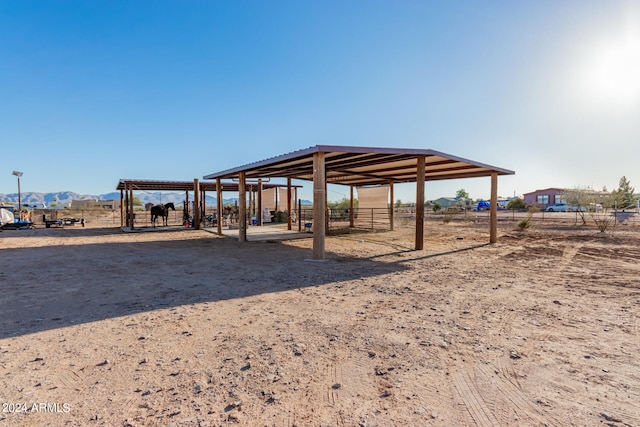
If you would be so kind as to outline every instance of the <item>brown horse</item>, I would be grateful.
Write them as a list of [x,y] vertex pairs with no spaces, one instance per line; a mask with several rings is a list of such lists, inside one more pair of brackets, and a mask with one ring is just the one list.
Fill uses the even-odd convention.
[[163,225],[166,226],[168,225],[168,219],[169,209],[175,210],[175,205],[171,202],[166,204],[161,204],[153,206],[150,210],[151,214],[151,221],[154,228],[156,226],[156,222],[158,217],[162,217]]

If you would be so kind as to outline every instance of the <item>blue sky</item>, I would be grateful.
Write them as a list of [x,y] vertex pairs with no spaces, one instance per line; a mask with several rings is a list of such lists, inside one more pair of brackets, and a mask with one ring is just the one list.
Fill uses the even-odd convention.
[[[23,171],[22,191],[75,191],[86,195],[112,192],[120,178],[190,180],[221,170],[319,144],[429,148],[516,171],[516,175],[499,179],[499,193],[506,197],[548,187],[603,186],[614,190],[623,174],[640,191],[640,2],[612,0],[546,1],[346,1],[20,1],[0,0],[0,193],[18,192],[13,170]],[[452,195],[462,187],[474,198],[489,197],[489,178],[427,183],[427,200]],[[396,186],[396,199],[415,200],[414,185]],[[330,200],[349,194],[347,188],[331,187]]]

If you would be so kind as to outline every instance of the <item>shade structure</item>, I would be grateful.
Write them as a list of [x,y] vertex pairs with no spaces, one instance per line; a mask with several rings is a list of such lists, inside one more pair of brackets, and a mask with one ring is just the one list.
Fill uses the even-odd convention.
[[424,210],[424,182],[429,181],[490,176],[492,189],[490,237],[490,242],[495,242],[495,211],[497,207],[497,177],[501,175],[514,175],[514,171],[482,163],[430,149],[415,149],[322,145],[315,146],[203,176],[204,179],[238,179],[241,184],[247,180],[278,178],[296,179],[312,181],[314,194],[314,243],[313,258],[324,259],[324,238],[326,215],[326,184],[339,184],[353,186],[363,186],[417,182],[416,207],[416,250],[422,250]]
[[[143,180],[141,179],[120,179],[116,187],[120,192],[121,218],[121,226],[126,225],[131,228],[134,229],[133,200],[133,191],[182,191],[194,193],[194,199],[199,200],[200,194],[209,191],[214,191],[220,194],[223,192],[234,192],[239,193],[241,189],[239,182],[234,182],[200,181],[196,179],[192,181]],[[282,184],[276,184],[267,182],[260,183],[260,187],[265,189],[282,187]],[[252,183],[245,182],[244,191],[255,191],[259,185]],[[218,209],[218,214],[220,218],[221,203]],[[126,197],[128,203],[122,203]],[[194,215],[195,218],[199,218],[199,215]],[[292,186],[296,188],[301,186]],[[198,206],[199,202],[194,205]]]

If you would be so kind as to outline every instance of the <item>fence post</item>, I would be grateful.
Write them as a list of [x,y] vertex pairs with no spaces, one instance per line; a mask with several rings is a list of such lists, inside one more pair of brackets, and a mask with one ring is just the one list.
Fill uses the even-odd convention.
[[371,229],[374,230],[374,221],[373,217],[374,213],[374,209],[372,207],[371,209]]

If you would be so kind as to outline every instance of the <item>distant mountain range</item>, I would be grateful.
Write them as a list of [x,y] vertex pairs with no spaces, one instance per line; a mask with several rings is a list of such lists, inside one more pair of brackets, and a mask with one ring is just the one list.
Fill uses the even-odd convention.
[[[104,200],[120,200],[120,192],[114,192],[98,195],[93,195],[81,194],[70,191],[63,191],[51,193],[25,192],[20,195],[22,204],[34,208],[43,208],[68,207],[73,200],[91,199]],[[141,200],[143,205],[150,203],[155,204],[173,202],[177,206],[181,206],[185,198],[184,192],[168,193],[164,193],[138,192],[133,195]],[[0,204],[15,205],[18,203],[18,193],[6,194],[0,193]],[[217,197],[206,195],[206,204],[209,206],[216,206]],[[234,204],[239,199],[235,198],[222,199],[224,204]],[[312,203],[303,199],[302,205],[309,205]]]

